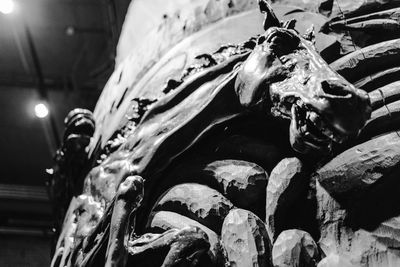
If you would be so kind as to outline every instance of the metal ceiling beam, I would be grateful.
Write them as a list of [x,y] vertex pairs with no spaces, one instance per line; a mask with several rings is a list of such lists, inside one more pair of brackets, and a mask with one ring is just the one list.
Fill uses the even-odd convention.
[[26,74],[30,75],[31,73],[29,64],[27,59],[26,54],[22,45],[22,43],[20,37],[14,24],[12,23],[11,22],[11,26],[14,39],[15,42],[18,50],[19,57],[21,61],[21,63],[26,73]]
[[[23,79],[25,78],[17,79],[4,79],[0,77],[0,88],[7,88],[36,89],[36,83],[30,79]],[[95,96],[99,96],[102,90],[104,82],[98,83],[98,84],[93,82],[88,84],[79,86],[79,92],[82,92],[84,94],[89,94]],[[65,85],[64,81],[53,80],[44,82],[46,83],[46,88],[49,88],[48,91],[62,91],[68,89],[72,89],[72,85]]]
[[54,232],[49,229],[41,229],[29,228],[23,227],[25,228],[17,227],[1,227],[0,225],[0,235],[10,235],[15,236],[13,235],[32,236],[46,236],[50,237],[54,235]]
[[[26,37],[27,42],[31,57],[36,74],[37,82],[37,87],[40,97],[45,101],[49,101],[48,94],[45,85],[44,77],[35,45],[29,28],[24,18],[22,16],[21,19]],[[61,145],[60,136],[58,132],[54,115],[51,111],[48,115],[49,127],[53,137],[56,148]],[[55,153],[55,151],[52,152]]]
[[[98,4],[98,0],[78,0],[80,1],[74,0],[56,0],[58,1],[50,0],[35,0],[35,4],[46,3],[64,3],[76,5],[83,5],[81,4],[88,5],[96,5]],[[23,3],[23,2],[27,3],[31,3],[33,1],[31,0],[19,0],[17,1]]]
[[46,188],[43,186],[32,186],[22,185],[4,184],[0,184],[0,199],[20,200],[37,201],[49,201],[49,197]]
[[29,27],[28,27],[26,22],[23,18],[22,21],[27,42],[30,53],[36,74],[37,82],[37,88],[41,97],[45,99],[49,98],[48,97],[46,89],[43,75],[42,70],[37,52]]

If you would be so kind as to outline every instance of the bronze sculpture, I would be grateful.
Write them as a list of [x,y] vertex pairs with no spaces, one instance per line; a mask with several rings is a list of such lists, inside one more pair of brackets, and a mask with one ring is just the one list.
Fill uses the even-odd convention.
[[[329,180],[336,176],[329,164],[339,167],[344,162],[335,158],[323,168],[315,168],[319,160],[315,158],[324,156],[326,162],[335,154],[360,141],[355,137],[370,117],[371,109],[369,97],[364,91],[357,89],[327,65],[312,46],[312,32],[304,38],[294,30],[292,22],[281,24],[265,1],[260,1],[261,11],[267,15],[264,22],[265,33],[238,45],[226,46],[212,54],[198,57],[200,63],[186,70],[180,80],[171,80],[164,90],[168,95],[154,103],[145,99],[137,99],[138,109],[134,127],[124,135],[120,144],[85,178],[84,193],[71,204],[53,261],[53,266],[128,266],[138,264],[142,266],[220,266],[224,264],[278,266],[285,253],[275,255],[271,245],[282,246],[282,252],[291,250],[285,242],[286,236],[295,241],[293,247],[302,250],[310,244],[313,252],[301,253],[292,261],[315,267],[323,254],[307,233],[285,231],[291,227],[308,230],[316,240],[319,235],[309,221],[296,220],[292,225],[284,221],[293,219],[287,213],[288,206],[299,207],[289,198],[281,198],[284,194],[277,192],[286,186],[285,193],[294,188],[301,194],[314,190],[308,188],[310,176],[333,191],[339,199],[348,200],[355,182],[344,188]],[[366,161],[387,138],[363,153],[360,147],[353,148]],[[397,157],[381,159],[387,169],[395,168]],[[338,71],[343,71],[347,59],[343,58],[331,65]],[[309,208],[312,203],[302,196],[305,202],[297,203]],[[372,104],[385,101],[377,95]],[[265,212],[263,205],[266,197],[269,206]],[[269,180],[267,175],[279,161]],[[238,242],[249,248],[241,251]],[[245,237],[238,237],[239,233],[250,233]],[[394,136],[388,147],[397,142]],[[89,207],[77,212],[83,204]],[[274,191],[272,179],[279,189]],[[358,178],[357,170],[350,175]],[[276,149],[277,153],[264,153]],[[354,153],[351,149],[343,153]],[[65,241],[72,238],[72,244]]]

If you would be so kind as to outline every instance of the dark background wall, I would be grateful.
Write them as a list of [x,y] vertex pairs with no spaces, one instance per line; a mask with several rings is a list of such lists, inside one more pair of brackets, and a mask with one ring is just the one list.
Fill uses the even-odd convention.
[[10,235],[8,236],[0,236],[1,247],[0,252],[0,266],[5,267],[37,267],[50,266],[50,253],[49,249],[50,245],[50,239],[45,237],[39,236],[20,236]]
[[[53,240],[52,234],[53,223],[52,206],[47,193],[46,182],[48,178],[45,170],[52,167],[54,154],[57,148],[56,140],[62,138],[64,118],[71,109],[78,107],[93,110],[96,102],[109,76],[113,72],[116,46],[130,0],[14,0],[16,7],[15,12],[9,15],[0,13],[0,236],[0,266],[49,266],[51,249]],[[41,119],[34,116],[34,107],[43,97],[45,93],[54,127],[52,127],[49,118]],[[33,46],[33,51],[28,36],[30,35]]]

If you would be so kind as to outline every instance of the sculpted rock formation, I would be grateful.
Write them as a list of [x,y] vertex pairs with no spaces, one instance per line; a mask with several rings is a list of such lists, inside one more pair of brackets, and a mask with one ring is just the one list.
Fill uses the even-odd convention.
[[258,204],[257,202],[265,196],[265,190],[268,180],[268,174],[259,166],[250,162],[234,160],[225,160],[223,161],[215,161],[205,167],[205,171],[212,174],[218,182],[224,195],[234,203],[235,205],[248,210],[254,208],[254,206]]
[[[341,206],[317,181],[318,217],[320,225],[321,235],[319,242],[320,247],[328,257],[321,266],[343,266],[369,266],[396,266],[400,264],[399,244],[399,228],[398,219],[399,213],[390,219],[379,218],[378,223],[375,222],[372,229],[369,224],[377,219],[373,218],[380,212],[376,208],[370,209],[364,206],[364,212],[369,214],[370,217],[365,216],[360,226],[352,227],[348,221],[349,211]],[[392,202],[389,203],[385,201],[384,207],[378,207],[387,211],[398,209]],[[387,198],[398,198],[398,192],[395,196],[390,192],[385,192],[378,195],[391,194]],[[374,198],[368,204],[372,202],[376,202],[378,198]]]
[[174,212],[165,211],[153,212],[149,218],[148,223],[146,227],[146,231],[151,232],[163,232],[167,230],[174,229],[180,229],[191,226],[194,226],[199,228],[207,234],[208,240],[210,247],[208,253],[207,251],[210,261],[211,261],[209,266],[218,266],[223,265],[224,261],[222,253],[219,235],[207,227],[200,223],[187,217]]
[[309,180],[308,174],[300,160],[296,158],[285,158],[272,170],[270,178],[268,182],[266,197],[266,217],[265,222],[266,222],[269,235],[273,240],[287,227],[287,220],[291,217],[286,213],[290,212],[290,207],[297,201],[307,192]]
[[270,254],[271,246],[265,226],[261,219],[260,219],[255,215],[245,210],[239,209],[233,209],[226,217],[222,226],[221,241],[224,246],[228,265],[231,266],[270,266]]
[[233,207],[232,203],[217,191],[206,186],[198,184],[181,184],[176,186],[175,186],[169,190],[163,195],[160,198],[153,207],[153,211],[163,210],[168,211],[174,211],[187,217],[195,220],[206,226],[219,234],[223,221],[225,217]]
[[322,260],[319,263],[317,267],[356,267],[357,265],[352,264],[349,259],[342,256],[340,256],[336,254],[330,254]]
[[274,267],[306,266],[312,267],[317,265],[321,258],[318,246],[311,236],[306,232],[299,230],[286,230],[281,233],[278,237],[274,244],[272,251],[272,261]]
[[51,266],[364,266],[400,266],[399,190],[399,119],[398,60],[400,53],[397,28],[400,1],[301,1],[281,0],[271,6],[266,0],[252,1],[181,0],[175,1],[138,0],[132,1],[118,49],[117,65],[100,98],[93,114],[85,110],[75,110],[66,118],[66,131],[50,183],[53,200],[59,204],[58,222],[59,236]]

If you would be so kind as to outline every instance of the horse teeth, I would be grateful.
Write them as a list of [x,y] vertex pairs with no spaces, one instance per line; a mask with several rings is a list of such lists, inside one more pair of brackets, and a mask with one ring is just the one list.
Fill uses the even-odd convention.
[[307,130],[307,124],[304,125],[300,127],[300,132],[305,133],[309,132]]
[[308,113],[307,111],[307,118],[311,124],[321,131],[321,133],[327,137],[328,138],[338,143],[342,143],[344,138],[343,137],[336,134],[331,128],[328,124],[328,123],[323,120],[317,113],[313,111],[309,111]]
[[[324,128],[326,128],[323,121],[319,115],[315,112],[313,111],[309,111],[307,117],[309,123],[314,127],[324,136],[329,139],[333,139],[328,135],[324,132]],[[319,140],[323,140],[324,139],[318,138]]]
[[309,112],[309,119],[313,124],[314,125],[318,128],[321,128],[321,120],[319,115],[315,112]]

